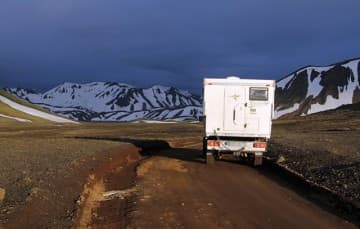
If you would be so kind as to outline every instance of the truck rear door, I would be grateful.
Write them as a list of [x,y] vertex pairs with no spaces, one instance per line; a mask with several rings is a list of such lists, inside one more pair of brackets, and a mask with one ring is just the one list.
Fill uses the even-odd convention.
[[244,87],[237,87],[227,86],[229,87],[225,87],[224,100],[224,130],[227,131],[237,131],[241,132],[242,131],[246,128],[245,117],[246,111],[245,106],[247,105],[246,102],[246,88]]

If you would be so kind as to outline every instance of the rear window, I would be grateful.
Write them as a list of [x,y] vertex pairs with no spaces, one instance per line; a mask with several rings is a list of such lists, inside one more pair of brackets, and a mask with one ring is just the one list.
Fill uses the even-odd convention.
[[268,88],[261,88],[255,87],[251,87],[250,90],[250,94],[249,99],[252,100],[257,100],[264,101],[268,100]]

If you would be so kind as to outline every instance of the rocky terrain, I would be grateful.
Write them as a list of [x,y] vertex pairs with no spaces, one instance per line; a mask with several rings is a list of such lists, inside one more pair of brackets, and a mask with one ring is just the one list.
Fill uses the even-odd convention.
[[[353,227],[352,225],[323,210],[296,193],[297,187],[289,187],[286,180],[282,180],[280,174],[275,174],[265,166],[256,168],[233,161],[220,161],[211,166],[205,164],[201,154],[202,125],[190,123],[84,123],[80,125],[64,124],[8,123],[0,122],[0,193],[5,193],[0,208],[0,221],[6,228],[21,227],[53,227],[88,226],[99,227],[103,225],[119,228],[127,226],[141,227],[150,226],[154,228],[163,227],[197,226],[206,224],[209,228],[216,225],[227,228],[295,225],[327,227]],[[356,141],[359,136],[359,117],[353,110],[344,109],[335,111],[335,117],[331,112],[322,117],[327,123],[320,123],[316,114],[291,120],[279,120],[274,123],[272,152],[279,163],[293,169],[310,180],[325,186],[342,196],[358,202],[359,184],[356,174],[358,174],[359,149],[357,145],[350,147],[347,143]],[[142,153],[141,149],[156,143],[165,146],[165,150],[151,149]],[[342,116],[353,117],[351,123],[345,120]],[[264,214],[255,214],[260,208]]]
[[275,157],[280,165],[282,165],[300,174],[306,179],[315,183],[323,186],[339,194],[346,199],[348,199],[360,204],[360,144],[357,143],[360,136],[360,103],[341,106],[340,108],[302,117],[291,119],[279,120],[275,122],[273,136],[270,151],[270,156]]

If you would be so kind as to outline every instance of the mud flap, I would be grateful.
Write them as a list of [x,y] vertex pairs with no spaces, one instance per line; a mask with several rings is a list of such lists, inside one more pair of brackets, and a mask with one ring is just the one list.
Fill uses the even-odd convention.
[[215,163],[215,159],[213,153],[209,152],[207,152],[206,155],[206,164],[214,164]]
[[262,165],[263,157],[263,153],[261,152],[256,152],[254,155],[254,161],[253,165],[256,166]]

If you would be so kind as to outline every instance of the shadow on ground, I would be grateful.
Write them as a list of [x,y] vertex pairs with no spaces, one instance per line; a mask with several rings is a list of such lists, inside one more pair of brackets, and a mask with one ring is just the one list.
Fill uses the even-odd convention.
[[132,144],[140,149],[140,154],[144,156],[150,156],[154,155],[176,159],[186,161],[198,163],[206,163],[202,155],[202,151],[197,149],[183,148],[172,148],[167,141],[163,140],[142,139],[122,138],[95,137],[73,137],[77,139],[99,140],[103,140],[121,142]]

